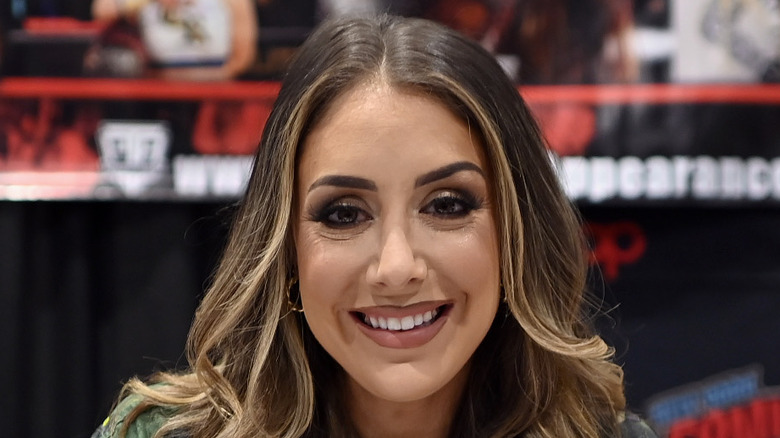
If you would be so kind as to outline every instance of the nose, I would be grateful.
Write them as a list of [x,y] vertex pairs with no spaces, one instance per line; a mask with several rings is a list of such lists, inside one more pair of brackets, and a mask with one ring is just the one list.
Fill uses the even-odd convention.
[[368,278],[369,283],[394,288],[400,288],[412,283],[422,281],[427,274],[427,266],[422,258],[416,257],[410,241],[402,228],[398,227],[387,232],[381,244],[378,260],[369,268]]

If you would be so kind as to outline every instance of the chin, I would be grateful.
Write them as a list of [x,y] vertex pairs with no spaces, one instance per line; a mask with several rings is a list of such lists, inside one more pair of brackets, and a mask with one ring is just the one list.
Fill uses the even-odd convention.
[[400,403],[412,402],[422,400],[431,396],[437,392],[440,388],[436,385],[429,382],[423,382],[407,379],[403,384],[397,385],[388,385],[386,381],[376,382],[376,385],[361,385],[378,398],[389,402]]
[[426,372],[423,366],[417,366],[413,363],[389,364],[386,369],[373,373],[369,376],[360,376],[356,379],[352,377],[357,386],[368,392],[375,397],[382,400],[395,403],[405,403],[419,401],[437,395],[456,396],[455,392],[459,393],[462,388],[468,373],[468,366],[464,366],[449,379],[448,372],[439,369],[432,372]]

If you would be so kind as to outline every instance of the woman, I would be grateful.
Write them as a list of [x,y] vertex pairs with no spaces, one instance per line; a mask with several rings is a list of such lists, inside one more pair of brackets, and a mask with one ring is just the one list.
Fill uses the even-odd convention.
[[[243,73],[250,67],[256,56],[256,41],[258,32],[255,8],[251,0],[92,0],[92,13],[95,20],[112,21],[123,19],[137,26],[143,43],[143,52],[149,59],[151,65],[147,73],[151,76],[175,80],[195,80],[208,81],[233,79]],[[93,64],[99,61],[91,60]]]
[[343,19],[325,23],[306,41],[290,68],[264,132],[249,185],[212,286],[198,310],[189,338],[189,373],[156,375],[148,384],[133,379],[125,388],[125,397],[98,436],[286,437],[377,437],[410,435],[433,437],[633,437],[654,436],[638,419],[625,419],[621,368],[611,363],[612,351],[593,331],[582,308],[586,268],[585,252],[577,217],[560,188],[538,129],[525,105],[494,59],[474,42],[429,21],[388,17],[372,19]]

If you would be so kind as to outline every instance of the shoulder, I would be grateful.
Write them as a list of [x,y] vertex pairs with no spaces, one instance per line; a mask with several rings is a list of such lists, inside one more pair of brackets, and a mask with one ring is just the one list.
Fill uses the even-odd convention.
[[[144,400],[143,396],[136,394],[132,394],[121,401],[111,413],[101,426],[94,432],[91,438],[120,438],[120,432],[125,428],[126,422],[136,408],[140,406]],[[154,406],[143,411],[131,421],[127,430],[126,438],[152,438],[171,416],[173,411],[164,407]]]
[[636,415],[632,413],[626,413],[624,419],[621,423],[621,430],[622,438],[657,438],[657,434],[641,419]]

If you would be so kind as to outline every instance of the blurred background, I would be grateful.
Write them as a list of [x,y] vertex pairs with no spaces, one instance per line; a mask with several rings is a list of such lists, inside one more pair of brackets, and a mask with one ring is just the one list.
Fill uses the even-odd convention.
[[625,367],[629,408],[645,416],[664,437],[780,438],[780,138],[780,0],[4,0],[0,6],[0,353],[1,437],[87,437],[107,414],[122,383],[131,376],[187,366],[182,352],[192,315],[214,268],[285,66],[313,27],[326,16],[383,11],[433,19],[460,30],[494,53],[540,121],[567,192],[580,209],[592,249],[591,289],[603,313],[597,324]]

